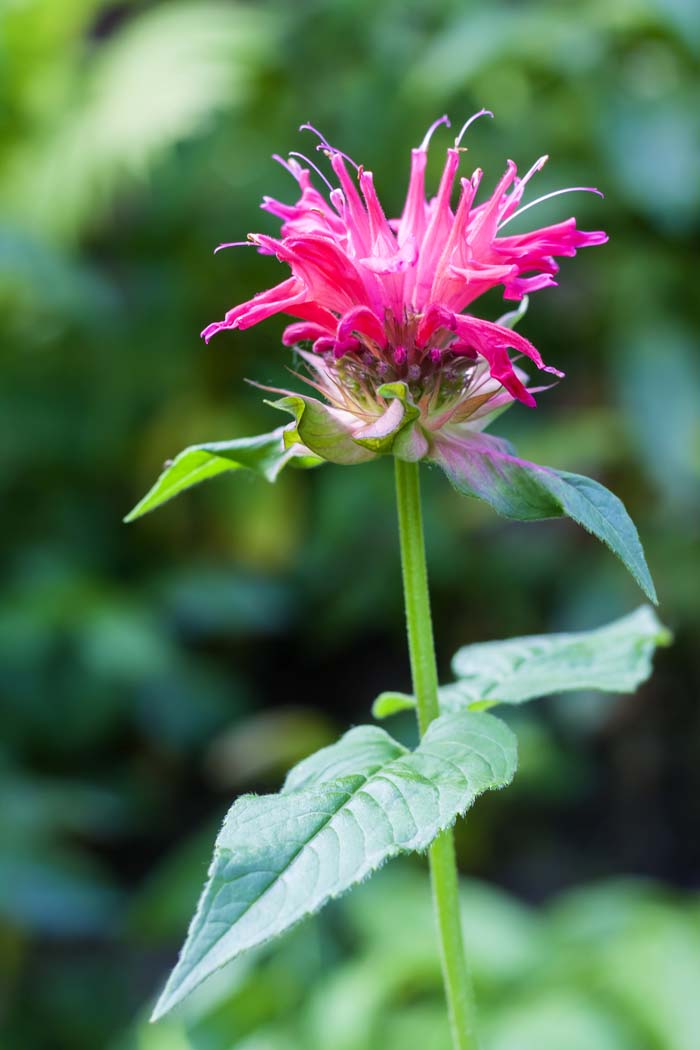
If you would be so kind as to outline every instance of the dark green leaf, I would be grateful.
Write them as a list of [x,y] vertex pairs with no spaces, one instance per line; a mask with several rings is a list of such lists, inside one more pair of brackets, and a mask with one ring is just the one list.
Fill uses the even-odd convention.
[[505,517],[525,521],[568,516],[601,540],[618,556],[647,596],[656,603],[656,594],[637,531],[622,502],[601,484],[584,476],[540,466],[516,457],[506,442],[488,435],[465,432],[460,433],[444,431],[437,439],[430,457],[443,469],[453,486],[462,494],[482,499]]

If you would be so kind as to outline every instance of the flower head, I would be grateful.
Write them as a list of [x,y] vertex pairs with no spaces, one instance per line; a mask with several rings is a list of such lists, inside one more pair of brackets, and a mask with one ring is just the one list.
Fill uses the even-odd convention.
[[[298,154],[282,162],[299,184],[300,198],[291,206],[266,196],[262,207],[282,220],[280,237],[252,233],[246,242],[290,265],[291,277],[229,311],[224,320],[207,326],[205,339],[224,329],[245,329],[279,312],[295,318],[285,329],[282,342],[295,348],[306,374],[298,376],[322,397],[282,390],[274,406],[290,413],[294,421],[266,435],[191,446],[174,459],[127,518],[133,520],[191,486],[223,472],[249,469],[272,482],[287,463],[310,468],[325,461],[352,465],[385,453],[407,461],[427,460],[441,468],[457,492],[485,501],[506,518],[525,520],[568,516],[604,541],[621,559],[653,602],[656,596],[636,530],[619,499],[592,479],[522,460],[505,440],[482,432],[494,417],[517,400],[533,406],[533,392],[511,354],[531,359],[538,368],[557,375],[528,340],[511,330],[525,312],[528,294],[554,284],[558,256],[574,255],[579,247],[604,243],[605,233],[579,231],[573,218],[523,234],[503,233],[513,218],[540,202],[522,203],[526,185],[547,159],[542,156],[521,179],[512,161],[491,195],[477,202],[481,171],[461,180],[456,208],[452,203],[464,132],[482,111],[465,124],[447,155],[436,195],[427,200],[425,189],[426,154],[432,133],[446,118],[436,121],[412,156],[408,191],[401,217],[387,220],[375,191],[372,175],[318,136],[338,185],[334,187],[314,163]],[[479,296],[500,284],[505,298],[520,301],[520,308],[494,322],[473,315],[470,307]],[[312,170],[328,188],[327,197],[313,182]]]
[[[279,238],[255,232],[247,239],[263,254],[274,254],[291,269],[291,277],[230,310],[223,321],[212,323],[202,333],[206,340],[224,329],[246,329],[275,314],[284,313],[296,318],[284,331],[283,342],[289,346],[306,345],[302,355],[310,374],[308,381],[322,393],[346,431],[354,434],[375,428],[392,398],[415,408],[419,434],[410,456],[425,455],[433,434],[448,426],[464,425],[480,430],[488,417],[516,399],[531,407],[536,403],[524,373],[512,362],[511,353],[529,358],[540,369],[560,377],[563,373],[545,363],[535,346],[505,324],[479,318],[469,311],[477,297],[501,284],[504,298],[519,301],[530,293],[555,284],[558,256],[573,256],[579,247],[604,243],[604,232],[579,231],[574,218],[521,235],[504,232],[511,220],[537,202],[521,205],[527,184],[548,158],[541,157],[522,178],[511,160],[491,195],[478,202],[481,169],[460,180],[456,208],[452,204],[463,148],[460,143],[469,125],[486,110],[468,120],[448,152],[436,195],[429,199],[424,186],[430,136],[447,118],[436,121],[412,155],[408,190],[401,217],[388,220],[377,196],[372,175],[317,134],[337,184],[334,188],[315,164],[298,154],[280,161],[299,184],[300,198],[291,206],[266,196],[261,207],[283,221]],[[314,172],[328,187],[327,195],[314,185]]]

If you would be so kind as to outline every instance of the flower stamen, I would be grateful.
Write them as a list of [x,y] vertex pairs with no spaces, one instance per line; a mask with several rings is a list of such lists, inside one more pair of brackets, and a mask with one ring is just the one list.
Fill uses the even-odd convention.
[[455,148],[459,148],[462,139],[467,130],[475,121],[483,116],[488,116],[494,118],[494,113],[484,108],[481,109],[481,110],[471,116],[464,124],[455,140]]
[[422,142],[418,149],[421,152],[427,152],[432,136],[438,127],[444,124],[448,128],[452,127],[449,118],[446,114],[431,124],[422,141]]
[[549,199],[572,192],[587,192],[595,194],[604,199],[604,194],[596,188],[592,187],[584,187],[570,187],[557,190],[544,195],[518,209],[499,224],[499,231],[508,223],[531,208]]

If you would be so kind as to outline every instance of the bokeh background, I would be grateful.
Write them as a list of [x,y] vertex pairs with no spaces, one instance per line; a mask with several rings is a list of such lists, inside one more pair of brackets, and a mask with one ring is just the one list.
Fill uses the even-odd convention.
[[[568,377],[531,412],[515,407],[501,427],[530,459],[596,476],[622,496],[639,526],[675,646],[658,654],[656,677],[633,698],[580,696],[534,705],[510,718],[521,738],[521,771],[509,792],[481,801],[459,832],[465,919],[490,1050],[697,1050],[700,1028],[700,454],[697,261],[700,171],[697,69],[700,23],[694,0],[593,0],[527,3],[399,0],[110,2],[95,0],[5,0],[0,9],[0,448],[5,572],[0,611],[2,734],[0,738],[0,1011],[7,1050],[361,1050],[448,1047],[422,860],[399,863],[265,952],[223,971],[173,1020],[147,1027],[147,1007],[172,962],[202,882],[217,824],[236,793],[276,789],[287,765],[367,717],[376,692],[408,686],[390,463],[285,474],[274,487],[239,476],[204,486],[129,528],[120,522],[168,458],[189,443],[264,432],[281,422],[243,378],[287,383],[279,320],[202,345],[197,332],[230,306],[282,277],[279,263],[242,250],[211,256],[214,245],[275,224],[257,208],[263,192],[291,200],[296,186],[269,155],[314,146],[296,127],[308,119],[373,171],[389,211],[400,209],[411,145],[447,110],[457,125],[483,105],[497,114],[470,130],[466,165],[484,167],[493,186],[511,155],[524,170],[543,152],[552,156],[535,189],[595,183],[607,197],[557,198],[538,209],[537,224],[578,214],[584,228],[607,228],[611,243],[564,262],[560,289],[535,296],[522,329]],[[642,595],[608,552],[571,524],[506,524],[428,472],[425,493],[439,658],[445,676],[453,650],[467,641],[597,625],[637,606]],[[435,138],[431,172],[437,176],[448,133]],[[486,317],[502,312],[496,298],[483,301]],[[391,727],[410,741],[410,720]]]

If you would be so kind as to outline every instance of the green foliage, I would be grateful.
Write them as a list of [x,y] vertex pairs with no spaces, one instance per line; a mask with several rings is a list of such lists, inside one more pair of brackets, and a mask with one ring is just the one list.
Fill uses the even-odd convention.
[[[473,949],[472,967],[481,1006],[483,1050],[592,1050],[689,1050],[693,1045],[700,1008],[691,990],[700,966],[700,937],[696,919],[697,897],[670,894],[657,884],[632,880],[603,882],[562,894],[548,906],[535,910],[490,886],[466,879],[461,886],[463,932]],[[258,952],[244,968],[222,970],[216,989],[208,982],[189,997],[172,1017],[153,1025],[139,1025],[139,1047],[179,1050],[180,1041],[212,1050],[323,1050],[331,1044],[337,1050],[384,1050],[416,1045],[445,1050],[450,1046],[441,993],[440,961],[435,940],[430,895],[424,871],[406,860],[385,868],[333,907],[280,941],[272,952]]]
[[[482,167],[492,187],[510,155],[523,171],[543,152],[552,159],[528,188],[533,197],[581,181],[602,188],[605,202],[583,194],[547,201],[515,222],[557,222],[575,213],[584,227],[608,229],[610,245],[562,262],[559,289],[534,295],[520,328],[567,377],[529,412],[516,406],[497,427],[533,462],[596,477],[622,497],[641,534],[676,641],[637,703],[530,705],[517,711],[523,767],[515,787],[474,809],[459,845],[462,866],[541,901],[582,873],[645,872],[684,886],[697,880],[700,450],[697,416],[697,5],[690,0],[622,4],[453,0],[333,0],[329,4],[193,3],[23,0],[0,5],[0,447],[5,578],[0,610],[1,854],[0,984],[3,989],[2,1045],[23,1050],[123,1050],[130,1016],[163,980],[206,870],[210,844],[200,844],[177,877],[164,870],[195,828],[217,824],[233,791],[266,789],[274,772],[256,773],[246,727],[256,715],[284,720],[301,700],[338,728],[367,717],[363,704],[388,682],[406,686],[390,463],[378,461],[359,470],[285,471],[275,486],[251,483],[205,485],[129,530],[120,521],[173,449],[270,430],[270,414],[242,379],[290,387],[275,321],[203,348],[197,334],[206,323],[281,276],[279,264],[244,248],[211,257],[214,245],[276,224],[256,209],[264,192],[293,202],[295,185],[269,154],[314,146],[295,130],[307,118],[373,171],[390,215],[400,210],[411,148],[443,111],[457,123],[485,104],[498,118],[470,129],[465,168]],[[456,497],[437,470],[424,477],[435,620],[444,661],[461,642],[603,622],[635,606],[633,583],[578,530],[547,523],[531,529],[496,518],[485,503]],[[306,1026],[311,1007],[368,947],[360,917],[375,879],[345,899],[343,936],[335,906],[261,961],[200,1008],[200,1021],[143,1028],[138,1047],[217,1049],[246,1042],[316,1050]],[[637,909],[636,936],[599,918],[580,947],[567,932],[549,948],[550,977],[608,1009],[598,971],[629,978],[641,1009],[659,1019],[639,1033],[631,994],[614,1005],[634,1028],[634,1050],[677,1050],[680,1033],[699,1031],[691,965],[698,908],[652,890],[663,914],[652,923],[627,883],[608,906],[615,915]],[[373,1042],[429,1034],[429,1009],[441,1015],[438,960],[411,971],[379,1016]],[[539,990],[532,958],[504,981],[476,966],[480,997],[492,1012],[513,992],[524,1010]],[[371,911],[375,924],[393,901],[420,927],[415,950],[435,957],[429,906],[387,884]],[[252,760],[220,772],[218,746],[235,738]],[[426,179],[434,188],[449,132],[437,133]],[[377,960],[364,973],[369,993],[387,969]],[[526,915],[547,940],[550,918]],[[493,298],[483,315],[496,319],[505,305]],[[311,732],[296,753],[320,746]],[[525,776],[525,746],[537,771]],[[677,934],[661,936],[668,916]]]
[[[439,690],[441,709],[446,712],[505,703],[514,704],[559,693],[584,690],[596,690],[615,693],[634,692],[652,673],[652,658],[656,647],[670,645],[672,634],[660,623],[652,607],[644,606],[605,626],[587,631],[531,636],[469,645],[462,648],[453,656],[452,669],[457,681]],[[414,697],[404,693],[386,692],[379,695],[372,706],[376,718],[384,718],[415,705]]]
[[154,1011],[154,1020],[172,1008],[206,977],[243,952],[278,935],[362,879],[398,853],[426,849],[438,832],[451,825],[484,791],[505,786],[514,776],[517,761],[515,739],[505,724],[486,714],[464,713],[438,718],[412,753],[377,727],[358,727],[293,768],[280,795],[241,797],[232,807],[217,840],[209,877],[179,960]]
[[290,461],[295,459],[308,466],[320,462],[294,444],[286,446],[284,440],[284,428],[279,428],[269,434],[259,436],[192,446],[179,453],[173,461],[168,463],[153,487],[125,518],[125,522],[130,522],[153,510],[183,491],[222,473],[244,469],[251,471],[271,482],[275,481],[280,472]]
[[511,448],[501,441],[485,435],[472,435],[462,438],[454,437],[447,431],[437,439],[431,457],[443,470],[456,490],[463,494],[485,500],[502,516],[522,521],[529,521],[568,516],[606,544],[620,559],[649,598],[656,603],[656,594],[636,529],[621,500],[599,483],[589,478],[564,471],[556,471],[517,458]]
[[[50,54],[51,67],[40,70],[41,82],[35,90],[41,101],[41,117],[12,158],[0,187],[5,198],[28,224],[60,239],[73,238],[111,210],[116,196],[130,180],[143,179],[169,149],[198,132],[219,111],[246,100],[251,77],[274,40],[274,24],[261,10],[215,2],[196,3],[181,0],[144,11],[139,18],[131,19],[99,49],[80,48],[75,65],[68,67],[59,51]],[[10,11],[5,17],[10,28],[23,17]],[[61,89],[50,91],[52,75]]]

